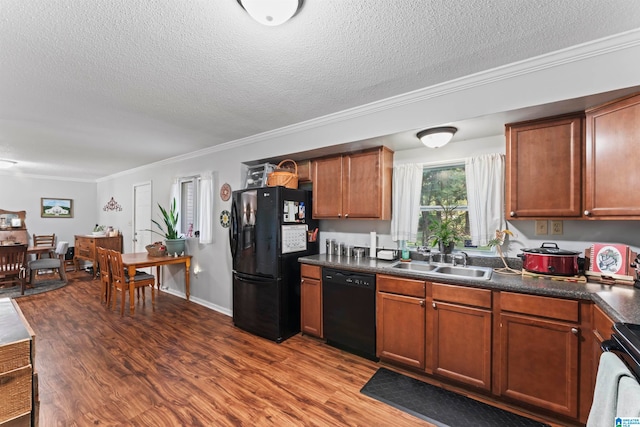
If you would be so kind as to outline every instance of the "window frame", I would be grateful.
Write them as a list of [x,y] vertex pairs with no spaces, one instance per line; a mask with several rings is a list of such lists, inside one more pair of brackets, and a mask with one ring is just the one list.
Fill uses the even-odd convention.
[[[190,176],[185,176],[178,178],[178,192],[180,200],[179,212],[180,232],[184,237],[195,237],[198,230],[199,219],[198,216],[199,212],[200,190],[200,175],[192,175]],[[184,204],[185,198],[184,196],[183,185],[188,183],[193,183],[193,194],[191,210],[192,209],[191,215],[193,219],[193,223],[192,235],[188,236],[188,223],[186,223],[184,219],[190,216],[185,215],[185,208]]]
[[[465,164],[464,160],[459,161],[454,161],[439,163],[423,164],[423,174],[428,170],[443,170],[457,168],[465,168]],[[495,248],[487,247],[469,247],[461,245],[456,245],[454,248],[455,251],[462,251],[476,255],[485,256],[495,256],[496,252]],[[422,205],[421,203],[419,216],[420,214],[422,217],[423,212],[443,212],[446,210],[441,206]],[[466,193],[466,173],[465,176],[465,196],[467,204],[463,205],[457,205],[454,211],[466,214],[468,213],[468,195]],[[423,246],[417,242],[407,242],[407,245],[411,248],[415,248]],[[427,230],[418,230],[418,234],[428,232],[428,224],[424,224]],[[432,250],[437,247],[430,245],[428,241],[427,242],[426,247]],[[421,190],[420,200],[423,201],[423,194]],[[445,208],[450,208],[453,206],[445,206]]]

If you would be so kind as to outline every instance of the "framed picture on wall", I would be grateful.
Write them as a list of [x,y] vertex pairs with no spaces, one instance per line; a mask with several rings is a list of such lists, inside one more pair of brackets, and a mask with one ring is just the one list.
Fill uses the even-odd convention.
[[41,198],[41,218],[73,218],[73,203],[72,199],[48,198]]

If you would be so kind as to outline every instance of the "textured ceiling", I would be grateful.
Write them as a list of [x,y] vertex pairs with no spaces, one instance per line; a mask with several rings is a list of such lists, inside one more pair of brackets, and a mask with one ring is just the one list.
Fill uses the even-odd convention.
[[467,0],[459,2],[447,0],[306,0],[300,12],[290,22],[278,27],[265,27],[252,20],[235,0],[148,1],[114,0],[1,0],[0,5],[0,157],[18,160],[21,173],[95,179],[128,169],[333,113],[510,63],[640,27],[640,3],[632,0]]

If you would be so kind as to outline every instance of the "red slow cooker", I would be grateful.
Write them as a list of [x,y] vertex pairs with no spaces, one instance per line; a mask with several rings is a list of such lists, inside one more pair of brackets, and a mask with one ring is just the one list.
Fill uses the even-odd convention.
[[584,259],[577,256],[582,252],[559,249],[556,243],[545,242],[538,248],[521,249],[525,253],[516,255],[523,259],[523,268],[528,271],[536,273],[569,276],[577,275],[584,266]]

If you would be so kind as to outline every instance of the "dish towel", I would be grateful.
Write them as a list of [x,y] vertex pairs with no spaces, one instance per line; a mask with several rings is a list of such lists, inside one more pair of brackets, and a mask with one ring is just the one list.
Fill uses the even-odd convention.
[[619,384],[616,415],[618,417],[640,417],[640,385],[636,379],[632,377],[622,377]]
[[[626,413],[632,411],[634,406],[638,407],[638,402],[640,398],[636,397],[637,401],[632,404],[628,404],[627,401],[632,398],[633,388],[627,386],[626,379],[632,380],[637,387],[639,385],[629,370],[619,357],[611,352],[603,352],[600,358],[595,387],[592,406],[587,421],[587,427],[613,426],[615,417],[618,415],[618,409],[622,412]],[[621,380],[625,379],[623,387],[624,395],[619,395]]]

